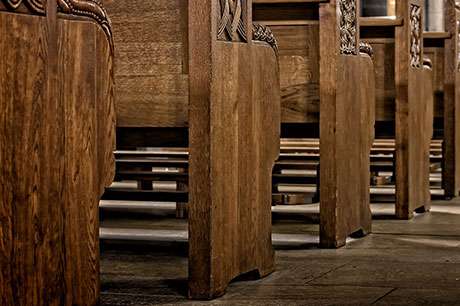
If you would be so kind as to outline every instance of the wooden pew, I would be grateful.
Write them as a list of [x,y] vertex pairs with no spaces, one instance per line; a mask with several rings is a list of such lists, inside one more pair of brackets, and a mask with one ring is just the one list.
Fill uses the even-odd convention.
[[431,61],[433,65],[433,80],[434,100],[434,122],[435,138],[443,141],[442,164],[442,186],[446,198],[454,197],[459,195],[460,183],[460,172],[457,164],[460,159],[460,142],[458,138],[460,134],[460,124],[457,122],[460,117],[459,95],[457,93],[460,84],[457,47],[459,43],[459,32],[458,23],[460,20],[460,14],[453,0],[444,1],[444,16],[445,28],[441,28],[436,31],[428,31],[424,33],[424,51],[426,55]]
[[[318,138],[321,133],[319,146],[320,158],[320,239],[322,247],[339,247],[345,244],[347,236],[354,233],[367,234],[371,229],[371,217],[369,205],[369,155],[373,137],[373,127],[374,71],[370,55],[360,53],[358,1],[322,1],[254,0],[253,13],[257,22],[270,26],[279,43],[282,103],[282,138]],[[308,160],[304,166],[292,163],[294,167],[309,167]]]
[[374,62],[376,69],[376,138],[395,138],[396,216],[402,219],[408,219],[412,217],[415,210],[421,212],[430,210],[429,176],[430,170],[429,156],[433,122],[432,74],[432,70],[424,65],[423,56],[423,18],[424,2],[415,0],[405,1],[396,1],[396,17],[369,17],[361,18],[361,38],[371,44],[374,50]]
[[51,305],[96,305],[99,298],[99,241],[98,202],[105,186],[111,185],[114,170],[115,117],[112,92],[113,88],[112,65],[113,48],[109,22],[104,11],[96,1],[53,1],[29,0],[17,1],[0,1],[0,250],[0,305],[10,306]]
[[[116,54],[116,100],[118,124],[118,150],[133,150],[140,148],[176,147],[180,153],[173,166],[188,174],[188,190],[170,191],[146,190],[136,193],[137,199],[166,200],[182,203],[188,201],[189,231],[189,294],[191,298],[209,299],[222,295],[231,280],[243,274],[255,271],[261,278],[274,270],[274,254],[271,243],[271,171],[279,153],[280,113],[279,75],[275,41],[269,30],[252,24],[251,1],[205,0],[196,1],[174,0],[138,1],[133,1],[107,1],[107,7],[114,24],[114,34]],[[167,166],[167,156],[162,156],[163,163],[156,158],[142,159],[138,165],[145,174],[154,168]],[[108,193],[107,198],[132,199],[128,191],[120,193]]]

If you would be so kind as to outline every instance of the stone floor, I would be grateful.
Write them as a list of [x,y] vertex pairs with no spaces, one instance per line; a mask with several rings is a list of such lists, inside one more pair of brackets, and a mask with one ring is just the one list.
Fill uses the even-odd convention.
[[[373,234],[363,239],[349,241],[347,247],[337,250],[322,250],[317,248],[318,237],[317,206],[277,208],[274,214],[274,240],[276,248],[276,272],[263,280],[234,282],[229,287],[226,296],[211,302],[194,302],[186,300],[187,255],[186,246],[186,222],[174,220],[165,212],[159,215],[145,212],[129,219],[125,212],[103,214],[101,237],[114,239],[111,231],[120,228],[135,230],[147,229],[147,234],[137,239],[111,240],[102,239],[101,277],[102,281],[101,305],[290,305],[460,305],[460,200],[434,202],[431,213],[416,216],[413,221],[397,221],[392,216],[392,204],[372,205],[375,220]],[[154,234],[157,229],[161,229],[166,238],[160,240],[158,233]]]

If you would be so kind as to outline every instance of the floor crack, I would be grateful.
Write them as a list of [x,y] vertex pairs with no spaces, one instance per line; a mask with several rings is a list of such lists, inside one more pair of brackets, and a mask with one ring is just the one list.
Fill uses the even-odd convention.
[[376,299],[371,305],[373,305],[380,301],[384,298],[391,294],[392,293],[396,290],[397,290],[397,288],[393,288],[390,290],[382,296]]

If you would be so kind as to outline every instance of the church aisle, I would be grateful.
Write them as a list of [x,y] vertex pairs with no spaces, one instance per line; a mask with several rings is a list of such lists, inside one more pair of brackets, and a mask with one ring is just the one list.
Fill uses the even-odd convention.
[[[373,204],[374,224],[374,233],[365,239],[351,240],[347,247],[337,250],[322,250],[317,248],[316,206],[287,208],[305,212],[286,222],[286,213],[274,215],[274,235],[277,269],[272,275],[262,280],[236,282],[230,285],[225,296],[212,302],[196,302],[186,300],[187,253],[185,241],[150,241],[147,247],[145,243],[103,242],[101,267],[102,279],[101,305],[208,305],[367,305],[371,304],[382,305],[459,305],[460,299],[460,200],[434,202],[431,214],[417,215],[412,221],[400,221],[393,218],[393,206],[389,204]],[[185,229],[184,221],[171,220],[169,224],[159,223],[167,229]],[[287,242],[290,237],[297,237],[289,243],[282,243],[284,238]],[[303,238],[306,243],[300,243]]]

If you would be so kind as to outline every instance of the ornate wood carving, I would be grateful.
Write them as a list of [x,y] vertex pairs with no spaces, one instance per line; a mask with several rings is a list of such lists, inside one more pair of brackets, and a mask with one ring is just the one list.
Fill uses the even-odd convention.
[[253,40],[258,41],[262,41],[267,43],[272,46],[276,53],[278,53],[278,48],[277,41],[270,28],[266,26],[258,24],[253,24]]
[[422,16],[421,15],[422,11],[421,7],[417,5],[411,4],[410,7],[410,26],[411,34],[410,32],[411,37],[410,50],[410,63],[411,67],[417,68],[421,68],[422,60],[422,41],[421,39],[422,35],[421,20]]
[[339,0],[338,3],[339,25],[340,29],[340,54],[358,54],[358,48],[357,13],[356,0]]
[[[113,40],[110,21],[104,8],[103,8],[101,0],[56,0],[57,2],[58,11],[64,14],[85,17],[92,19],[98,23],[106,34],[113,51]],[[0,5],[2,2],[7,10],[16,11],[23,7],[27,9],[31,14],[45,14],[45,0],[0,0]]]
[[105,10],[102,5],[101,0],[57,0],[58,10],[62,13],[72,15],[86,17],[90,18],[96,21],[101,27],[107,36],[110,43],[112,50],[113,48],[113,39],[110,20]]
[[236,41],[242,41],[247,42],[247,33],[244,22],[245,9],[245,4],[246,4],[244,0],[219,0],[219,6],[218,31],[217,36],[219,40]]
[[360,42],[359,47],[360,53],[363,53],[368,55],[372,58],[374,54],[373,48],[372,47],[369,43],[365,42]]
[[45,1],[43,0],[0,0],[0,2],[3,2],[7,8],[13,11],[17,10],[22,6],[27,7],[30,11],[31,13],[40,14],[44,14],[45,12]]

